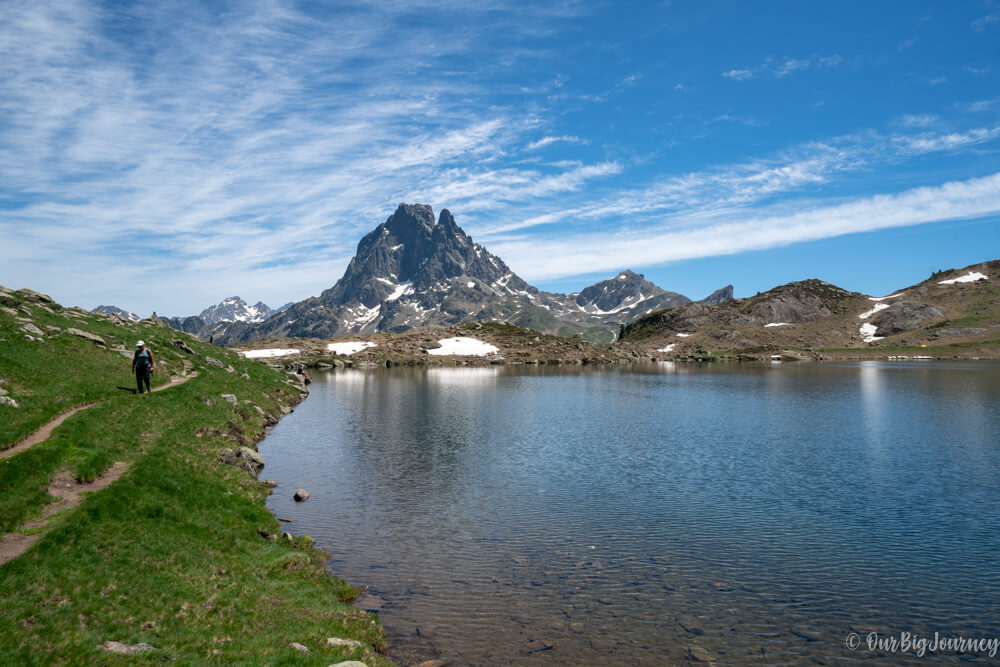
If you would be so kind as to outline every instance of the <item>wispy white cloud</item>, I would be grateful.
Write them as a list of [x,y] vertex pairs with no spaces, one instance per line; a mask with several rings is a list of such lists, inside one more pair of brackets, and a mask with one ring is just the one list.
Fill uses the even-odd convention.
[[571,143],[580,143],[581,139],[578,136],[565,135],[561,136],[546,136],[536,141],[529,143],[525,150],[533,150],[547,146],[558,142]]
[[1000,23],[1000,12],[995,12],[990,14],[980,17],[971,22],[971,27],[977,31],[983,31],[994,24]]
[[1000,172],[986,177],[864,198],[833,206],[804,206],[796,211],[719,214],[710,219],[700,219],[693,225],[682,219],[668,219],[656,228],[633,232],[620,230],[539,240],[512,240],[495,244],[493,248],[503,256],[518,258],[511,266],[528,280],[553,279],[576,274],[583,265],[593,272],[614,271],[623,266],[650,266],[672,261],[738,253],[862,232],[941,221],[973,219],[1000,214]]
[[822,186],[842,175],[896,163],[921,155],[971,148],[1000,138],[1000,126],[947,133],[920,131],[915,133],[883,135],[868,133],[838,137],[794,147],[768,159],[759,159],[657,180],[647,186],[622,188],[604,197],[594,197],[576,206],[544,205],[531,215],[484,226],[479,232],[487,239],[506,240],[509,233],[540,226],[571,221],[578,226],[610,217],[626,217],[636,223],[667,215],[691,221],[746,207],[761,205],[770,199],[793,195],[806,189]]
[[924,128],[929,127],[937,123],[939,120],[938,116],[931,114],[905,114],[898,119],[898,123],[906,127],[917,127]]
[[795,58],[787,57],[783,59],[768,58],[761,64],[750,68],[734,69],[723,72],[722,77],[743,82],[755,78],[783,78],[795,72],[811,69],[830,68],[840,65],[843,61],[841,55],[835,54],[828,56],[813,56],[806,58]]

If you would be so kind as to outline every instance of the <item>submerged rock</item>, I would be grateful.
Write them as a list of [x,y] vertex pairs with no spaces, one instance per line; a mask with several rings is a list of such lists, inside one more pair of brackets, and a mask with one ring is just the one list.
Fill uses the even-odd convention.
[[304,489],[300,488],[295,491],[293,498],[297,502],[303,502],[310,497],[310,493]]

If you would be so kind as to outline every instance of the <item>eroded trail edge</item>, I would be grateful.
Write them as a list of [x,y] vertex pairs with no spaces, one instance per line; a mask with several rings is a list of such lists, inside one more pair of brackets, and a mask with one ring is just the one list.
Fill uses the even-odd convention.
[[21,555],[43,536],[50,518],[57,513],[80,505],[84,501],[83,494],[103,490],[118,480],[128,470],[128,463],[116,462],[96,479],[88,483],[78,483],[68,471],[59,472],[52,480],[46,490],[51,495],[58,499],[47,506],[39,519],[24,524],[20,530],[25,531],[31,530],[31,535],[16,531],[4,535],[0,543],[0,566]]

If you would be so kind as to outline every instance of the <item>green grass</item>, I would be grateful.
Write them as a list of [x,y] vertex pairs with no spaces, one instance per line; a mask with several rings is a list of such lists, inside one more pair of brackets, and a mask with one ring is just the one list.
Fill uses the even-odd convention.
[[[217,462],[221,449],[261,437],[265,420],[250,404],[276,415],[299,394],[280,372],[156,325],[122,328],[94,315],[81,322],[31,309],[36,325],[74,326],[131,346],[139,336],[152,343],[159,367],[181,368],[181,356],[188,357],[201,375],[166,391],[140,397],[118,387],[130,388],[129,358],[66,334],[47,336],[44,343],[27,341],[11,316],[0,314],[0,377],[21,408],[0,407],[0,447],[7,447],[69,407],[93,400],[100,403],[67,419],[48,441],[0,462],[0,522],[5,532],[37,517],[50,499],[45,490],[52,476],[66,470],[81,480],[93,480],[115,462],[126,462],[130,468],[115,484],[86,498],[80,506],[51,517],[40,539],[29,551],[0,568],[0,665],[65,664],[283,664],[326,665],[346,659],[360,659],[370,665],[390,665],[377,651],[384,647],[384,633],[374,617],[347,604],[357,593],[348,583],[328,575],[323,566],[326,555],[307,539],[267,541],[257,531],[280,534],[280,526],[264,505],[266,489],[242,470]],[[137,656],[117,656],[97,648],[108,640],[151,644],[157,651]],[[324,647],[326,637],[354,638],[369,648],[349,650]],[[181,338],[196,351],[194,355],[175,354],[165,347],[172,338]],[[237,368],[234,374],[203,363],[206,353]],[[306,655],[287,647],[297,641],[313,650]],[[238,407],[218,398],[224,392],[238,396]]]

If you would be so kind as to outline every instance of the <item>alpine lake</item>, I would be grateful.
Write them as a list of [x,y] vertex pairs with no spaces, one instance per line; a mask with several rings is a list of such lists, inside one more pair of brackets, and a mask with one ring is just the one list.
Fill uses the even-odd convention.
[[[268,505],[292,534],[309,534],[332,555],[327,569],[365,591],[356,604],[378,614],[389,635],[389,656],[405,666],[438,657],[452,665],[883,664],[995,663],[998,654],[929,650],[934,637],[1000,638],[1000,364],[994,362],[872,361],[835,363],[712,364],[658,363],[625,366],[404,368],[314,373],[310,396],[261,443],[265,476],[280,483]],[[868,644],[874,638],[926,640],[924,652]],[[308,489],[312,498],[298,505],[291,498],[297,487]]]

